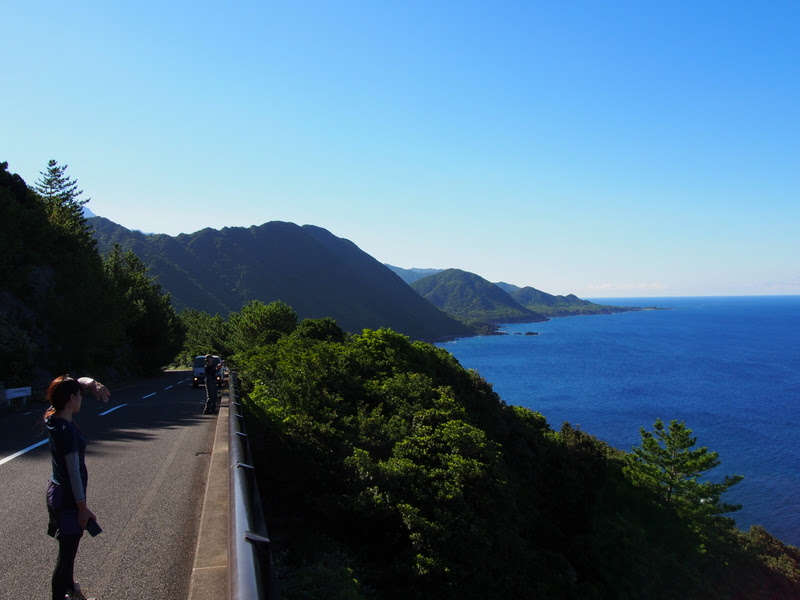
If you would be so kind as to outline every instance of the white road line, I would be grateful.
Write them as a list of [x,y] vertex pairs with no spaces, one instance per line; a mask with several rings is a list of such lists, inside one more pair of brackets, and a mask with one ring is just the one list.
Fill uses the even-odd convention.
[[[45,439],[37,443],[26,448],[0,460],[0,465],[4,464],[38,447],[48,443],[49,440]],[[122,404],[98,414],[100,416],[104,416],[121,408],[127,406],[127,404]],[[142,397],[147,398],[156,394],[155,393]]]
[[170,385],[165,388],[164,387],[164,391],[171,389],[173,386],[174,385]]
[[20,451],[14,454],[0,460],[0,465],[10,461],[26,453],[31,450],[32,450],[49,442],[45,439]]
[[[36,448],[48,443],[47,438],[39,442],[0,460],[0,465],[4,464]],[[105,416],[127,405],[128,404],[121,404],[99,414],[99,416]],[[154,396],[157,393],[155,392],[142,397],[144,399]],[[171,385],[163,389],[168,390],[174,386]],[[32,413],[24,413],[28,415]],[[187,380],[183,380],[182,382]]]

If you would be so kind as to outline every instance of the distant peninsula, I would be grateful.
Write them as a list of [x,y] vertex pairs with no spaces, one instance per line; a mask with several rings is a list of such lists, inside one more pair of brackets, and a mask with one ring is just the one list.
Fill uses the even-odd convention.
[[[492,283],[476,274],[457,269],[447,269],[419,277],[413,276],[425,270],[420,270],[404,273],[412,288],[433,304],[448,314],[463,321],[481,333],[487,334],[498,333],[497,326],[506,323],[541,322],[553,317],[604,314],[641,310],[637,307],[602,305],[581,299],[574,295],[557,296],[529,287],[522,288],[506,283]],[[396,272],[397,268],[387,265]]]

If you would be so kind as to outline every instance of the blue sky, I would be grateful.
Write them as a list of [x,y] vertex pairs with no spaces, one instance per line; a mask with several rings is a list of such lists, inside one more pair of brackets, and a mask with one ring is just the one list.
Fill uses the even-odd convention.
[[257,225],[274,220],[317,225],[351,241],[380,261],[403,267],[457,267],[493,280],[586,297],[764,294],[800,294],[800,4],[796,2],[392,2],[378,0],[323,2],[15,2],[4,5],[0,53],[4,58],[0,110],[0,159],[32,186],[51,157],[69,166],[68,174],[80,181],[91,210],[131,229],[175,235],[212,227]]

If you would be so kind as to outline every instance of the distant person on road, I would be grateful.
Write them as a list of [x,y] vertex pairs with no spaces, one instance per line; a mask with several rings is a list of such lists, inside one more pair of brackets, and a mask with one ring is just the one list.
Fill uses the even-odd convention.
[[87,600],[73,578],[74,564],[80,540],[89,521],[96,517],[88,507],[86,497],[88,474],[85,463],[86,440],[72,417],[80,412],[83,392],[89,392],[105,403],[110,395],[108,388],[92,378],[84,377],[76,380],[66,374],[53,379],[47,390],[46,397],[50,405],[44,416],[45,427],[48,435],[52,461],[52,474],[47,486],[47,502],[49,517],[48,534],[56,539],[59,545],[58,559],[52,577],[52,600]]
[[205,358],[205,365],[204,370],[205,374],[206,402],[204,410],[204,414],[213,414],[218,412],[217,372],[222,366],[222,360],[214,365],[214,356],[208,353]]

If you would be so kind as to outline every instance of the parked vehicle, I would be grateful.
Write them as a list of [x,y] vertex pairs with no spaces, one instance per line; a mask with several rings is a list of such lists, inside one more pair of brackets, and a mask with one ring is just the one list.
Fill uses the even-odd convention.
[[[195,389],[201,384],[205,385],[205,355],[195,356],[193,364],[193,377],[192,384]],[[223,383],[223,376],[222,372],[225,367],[223,367],[217,371],[217,384],[221,387]],[[222,362],[223,362],[219,356],[213,354],[212,361],[215,366]]]

